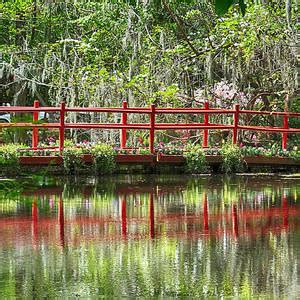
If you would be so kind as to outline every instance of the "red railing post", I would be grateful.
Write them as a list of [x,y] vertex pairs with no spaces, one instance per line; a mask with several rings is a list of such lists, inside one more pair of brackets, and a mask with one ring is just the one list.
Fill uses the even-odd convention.
[[[126,148],[127,135],[127,131],[126,128],[122,128],[121,131],[121,141],[120,145],[122,149],[125,148]],[[127,125],[127,114],[126,112],[122,112],[122,116],[121,119],[122,125]],[[125,111],[127,108],[127,101],[123,101],[123,110]]]
[[[287,142],[288,134],[287,132],[283,132],[282,135],[282,149],[285,150],[287,149]],[[283,117],[283,127],[284,129],[288,129],[289,128],[288,121],[288,117],[286,113]]]
[[155,126],[155,104],[151,104],[150,109],[151,107],[150,122],[150,127],[149,144],[149,149],[152,154],[154,154],[154,144]]
[[[37,149],[38,143],[38,128],[33,128],[32,137],[32,147],[33,149]],[[38,111],[34,111],[33,114],[33,123],[36,123],[38,121],[39,117],[39,113]],[[35,99],[33,108],[39,108],[39,101]]]
[[239,115],[240,106],[239,104],[235,104],[234,106],[234,110],[233,127],[234,125],[233,131],[232,142],[233,144],[237,144],[238,132]]
[[60,109],[60,119],[59,136],[59,148],[60,154],[63,150],[64,146],[64,136],[65,118],[65,102],[61,102]]
[[[204,129],[203,136],[203,141],[202,146],[203,148],[207,148],[208,146],[208,135],[209,133],[208,129]],[[209,125],[209,113],[204,113],[204,125],[207,126]],[[204,104],[204,109],[207,110],[209,109],[209,102],[206,101]]]

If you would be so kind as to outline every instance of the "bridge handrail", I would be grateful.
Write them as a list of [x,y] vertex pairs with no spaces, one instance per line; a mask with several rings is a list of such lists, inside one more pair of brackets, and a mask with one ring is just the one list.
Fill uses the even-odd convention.
[[[277,112],[271,111],[241,110],[238,104],[234,105],[233,109],[210,108],[208,102],[204,102],[204,108],[158,108],[152,103],[149,108],[128,108],[126,100],[121,107],[66,107],[63,101],[59,107],[40,107],[38,101],[35,101],[33,107],[23,106],[0,106],[0,112],[11,113],[33,113],[33,122],[0,123],[0,128],[8,127],[33,128],[32,149],[38,149],[38,128],[59,128],[59,150],[62,151],[64,147],[64,133],[65,129],[90,129],[94,128],[103,129],[121,129],[120,143],[122,148],[126,148],[127,134],[127,130],[131,129],[142,130],[150,130],[150,138],[149,146],[151,153],[155,153],[154,146],[154,138],[156,130],[183,130],[196,129],[204,131],[202,147],[208,147],[208,130],[232,130],[232,140],[233,144],[237,143],[239,130],[271,132],[277,132],[282,134],[282,148],[286,150],[288,133],[300,133],[300,128],[290,128],[288,124],[290,118],[300,118],[300,112]],[[121,123],[69,123],[65,122],[65,116],[68,112],[87,113],[121,113]],[[239,125],[239,116],[242,114],[278,116],[283,117],[283,127],[273,126],[261,126]],[[155,119],[158,114],[204,114],[204,123],[157,123]],[[58,112],[60,116],[58,123],[38,123],[38,112]],[[216,114],[229,114],[233,115],[233,124],[217,124],[209,122],[209,115]],[[127,123],[127,114],[146,114],[150,116],[149,123]]]

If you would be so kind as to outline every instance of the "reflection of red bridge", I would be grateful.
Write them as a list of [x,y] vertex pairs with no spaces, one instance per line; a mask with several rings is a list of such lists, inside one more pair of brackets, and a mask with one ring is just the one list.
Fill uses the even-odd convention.
[[0,233],[1,239],[0,244],[6,244],[13,243],[18,244],[27,243],[32,241],[36,244],[49,241],[56,241],[62,245],[75,243],[86,240],[110,240],[122,238],[144,238],[148,236],[151,238],[158,237],[162,235],[170,237],[174,236],[187,237],[216,236],[231,235],[236,238],[240,235],[255,236],[272,232],[274,233],[300,227],[300,208],[295,205],[289,206],[286,196],[282,196],[282,206],[265,209],[239,208],[236,204],[232,204],[230,210],[220,213],[210,213],[207,198],[203,193],[203,200],[202,213],[169,213],[155,214],[154,194],[150,192],[148,204],[148,216],[138,217],[128,215],[126,196],[119,196],[119,216],[103,216],[99,217],[79,216],[65,219],[62,197],[58,201],[58,211],[55,217],[40,217],[36,201],[32,202],[32,216],[25,218],[0,218]]

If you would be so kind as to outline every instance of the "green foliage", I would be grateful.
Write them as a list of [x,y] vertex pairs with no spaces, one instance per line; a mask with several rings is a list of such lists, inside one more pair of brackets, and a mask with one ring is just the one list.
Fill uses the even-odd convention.
[[91,152],[93,156],[93,163],[96,174],[111,174],[115,171],[116,167],[115,156],[116,156],[116,152],[110,145],[104,144],[96,144],[96,145],[92,147]]
[[36,156],[59,156],[59,152],[57,151],[52,151],[48,149],[43,149],[45,150],[24,150],[20,151],[20,156],[27,156],[31,157]]
[[[291,98],[290,104],[289,111],[298,112],[300,112],[300,98],[299,96],[292,99]],[[293,143],[296,146],[300,145],[300,135],[299,133],[297,134],[289,134],[289,139],[288,137],[289,144]],[[300,119],[299,117],[297,118],[289,118],[289,127],[294,128],[300,128]]]
[[151,155],[151,151],[150,150],[145,148],[140,148],[142,149],[139,149],[138,153],[141,155]]
[[[293,5],[291,21],[288,25],[284,6],[278,1],[218,0],[213,1],[179,0],[165,1],[159,0],[145,1],[45,1],[20,0],[16,1],[3,1],[0,5],[1,16],[0,29],[0,50],[1,54],[0,71],[0,99],[11,102],[13,98],[18,105],[32,105],[32,99],[43,98],[47,104],[57,105],[62,98],[71,106],[120,106],[122,100],[128,99],[130,106],[145,106],[152,102],[159,106],[184,107],[200,106],[216,83],[225,80],[235,84],[239,91],[249,96],[246,100],[265,92],[270,95],[253,104],[260,109],[278,106],[281,97],[272,95],[288,92],[291,96],[295,90],[295,52],[293,48],[296,23],[296,10]],[[198,121],[196,116],[192,116],[192,120],[187,120],[186,116],[169,115],[157,117],[163,122]],[[5,129],[4,139],[11,142],[16,129]],[[110,122],[113,118],[111,114],[101,114],[101,122]],[[133,116],[134,122],[145,121],[145,116]],[[117,139],[115,133],[105,138],[115,143]],[[245,14],[245,2],[247,2],[247,12],[244,17],[236,10],[240,8]],[[196,99],[198,89],[205,91],[204,96]],[[27,136],[27,142],[31,142],[27,129],[21,129]],[[92,142],[99,140],[97,136],[91,134]],[[213,116],[210,122],[215,123],[218,116]],[[74,114],[70,112],[66,118],[72,119]],[[78,123],[84,118],[78,114]],[[88,114],[85,114],[86,120],[90,121]],[[20,140],[25,141],[23,134]],[[33,115],[28,114],[31,121]]]
[[290,157],[292,158],[297,157],[297,153],[298,153],[297,147],[295,147],[291,150],[283,150],[281,146],[281,145],[274,143],[268,147],[264,147],[260,146],[261,147],[245,146],[240,148],[241,152],[243,156],[255,156],[276,157]]
[[186,160],[186,171],[189,173],[204,173],[208,171],[208,165],[206,159],[205,154],[201,146],[202,145],[187,145],[184,151],[184,156]]
[[224,15],[227,12],[231,6],[237,3],[238,3],[240,8],[243,15],[245,15],[246,9],[246,5],[244,1],[245,0],[237,0],[239,1],[233,0],[215,0],[215,7],[216,13],[220,16]]
[[223,157],[222,168],[222,170],[226,173],[233,173],[243,171],[245,163],[243,157],[241,149],[236,145],[230,144],[225,144],[222,146],[221,153]]
[[19,160],[20,152],[17,150],[25,146],[18,144],[8,144],[6,145],[1,145],[0,148],[0,166],[15,166],[19,165]]
[[[0,49],[3,54],[3,82],[8,85],[0,93],[10,100],[14,94],[22,93],[19,98],[32,100],[41,94],[49,102],[56,103],[63,94],[68,104],[88,104],[94,102],[103,105],[115,105],[128,98],[138,105],[151,101],[183,104],[178,94],[193,98],[195,89],[211,84],[216,79],[209,76],[217,73],[217,78],[234,78],[245,89],[249,87],[259,89],[265,86],[265,81],[269,81],[272,90],[282,89],[283,80],[290,91],[291,67],[293,56],[288,45],[292,35],[286,23],[285,9],[280,4],[261,5],[248,2],[247,14],[243,17],[233,9],[231,14],[225,14],[231,6],[239,8],[245,13],[245,0],[191,1],[129,1],[54,1],[46,2],[38,1],[36,6],[29,0],[5,1],[0,4],[1,17],[0,32]],[[278,68],[287,57],[286,73],[281,76]],[[172,12],[167,10],[166,2]],[[295,24],[293,17],[291,25]]]
[[182,155],[183,153],[183,145],[181,142],[173,141],[171,142],[165,143],[161,142],[158,144],[157,151],[162,154],[171,155]]
[[83,165],[82,156],[83,153],[82,148],[76,147],[77,146],[73,146],[71,147],[65,148],[62,154],[63,159],[63,163],[64,169],[67,174],[75,174],[79,172]]
[[290,157],[294,159],[299,162],[300,162],[300,149],[299,151],[296,147],[294,150],[290,152]]

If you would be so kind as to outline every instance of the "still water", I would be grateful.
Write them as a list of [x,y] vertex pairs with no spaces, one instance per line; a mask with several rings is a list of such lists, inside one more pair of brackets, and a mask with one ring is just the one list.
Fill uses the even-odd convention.
[[300,179],[269,177],[236,177],[232,178],[217,176],[204,177],[164,176],[121,176],[109,178],[37,178],[34,183],[26,181],[9,181],[0,183],[0,298],[56,298],[139,297],[183,297],[206,298],[210,297],[267,298],[281,298],[296,299],[300,293]]

